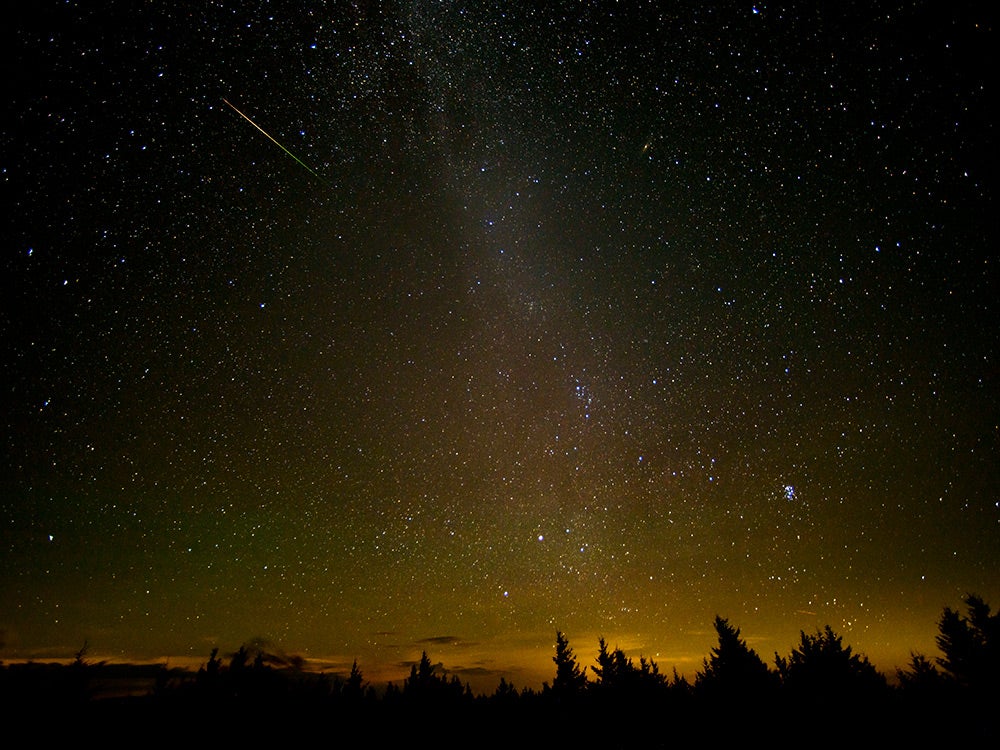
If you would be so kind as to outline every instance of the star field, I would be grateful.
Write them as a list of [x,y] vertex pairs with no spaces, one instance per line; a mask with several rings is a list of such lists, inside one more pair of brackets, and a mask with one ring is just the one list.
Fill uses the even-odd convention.
[[451,670],[495,685],[500,673],[522,686],[550,678],[552,633],[560,628],[585,656],[599,635],[689,673],[708,651],[716,613],[739,625],[760,653],[787,652],[800,632],[829,624],[887,672],[917,650],[932,654],[936,616],[970,590],[1000,600],[995,226],[993,204],[992,13],[976,4],[901,2],[810,8],[744,3],[347,4],[41,2],[16,24],[6,57],[11,100],[4,128],[3,477],[0,505],[0,659],[72,655],[82,644],[120,659],[201,657],[260,636],[337,669],[357,658],[370,676],[388,674],[426,647]]

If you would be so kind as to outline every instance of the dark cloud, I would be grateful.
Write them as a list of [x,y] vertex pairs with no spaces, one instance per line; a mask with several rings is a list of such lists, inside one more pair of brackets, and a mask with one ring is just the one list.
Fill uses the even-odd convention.
[[417,640],[416,643],[422,645],[457,645],[465,643],[460,637],[449,635],[443,635],[441,636],[434,636]]

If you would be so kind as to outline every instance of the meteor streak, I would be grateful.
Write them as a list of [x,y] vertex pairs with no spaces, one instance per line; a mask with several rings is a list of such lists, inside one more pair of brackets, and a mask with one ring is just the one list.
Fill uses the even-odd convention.
[[248,116],[242,112],[226,99],[221,100],[271,141],[311,174],[326,185],[332,187],[327,181],[295,155],[257,124]]

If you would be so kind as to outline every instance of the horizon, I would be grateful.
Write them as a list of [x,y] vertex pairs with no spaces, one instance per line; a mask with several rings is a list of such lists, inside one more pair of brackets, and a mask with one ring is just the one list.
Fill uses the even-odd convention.
[[[391,661],[381,658],[368,663],[356,656],[285,651],[277,644],[258,636],[231,646],[213,645],[203,656],[192,653],[131,658],[126,654],[93,648],[88,640],[83,647],[55,649],[7,657],[0,654],[0,664],[72,664],[81,650],[86,664],[146,667],[161,666],[194,674],[207,663],[213,648],[218,648],[219,657],[225,665],[241,646],[266,653],[273,668],[346,678],[356,660],[368,685],[380,690],[390,683],[400,685],[425,652],[431,660],[438,675],[457,676],[478,695],[492,695],[502,677],[519,690],[526,688],[537,692],[546,683],[551,684],[554,670],[555,631],[547,653],[538,653],[538,648],[524,649],[532,658],[498,667],[489,650],[479,643],[467,643],[457,636],[428,637],[409,644],[395,646],[399,654],[409,653],[412,657]],[[661,674],[671,677],[674,673],[692,683],[717,642],[714,630],[710,628],[688,634],[706,643],[705,651],[684,653],[636,650],[606,634],[585,638],[565,634],[590,682],[594,677],[591,668],[597,653],[599,639],[604,637],[610,648],[620,648],[637,663],[641,656],[656,663]],[[896,670],[909,668],[911,655],[920,654],[934,661],[940,654],[935,642],[937,623],[935,619],[924,645],[931,644],[931,649],[912,647],[895,662],[871,654],[834,629],[852,651],[869,659],[875,668],[892,684],[897,682]],[[770,641],[748,633],[730,618],[724,618],[740,630],[741,637],[773,671],[776,656],[786,657],[798,643],[798,637],[784,649],[760,650],[760,643]],[[799,629],[796,633],[815,634],[824,629],[825,624]],[[580,640],[592,645],[591,650],[577,644]],[[944,605],[960,611],[960,605]]]

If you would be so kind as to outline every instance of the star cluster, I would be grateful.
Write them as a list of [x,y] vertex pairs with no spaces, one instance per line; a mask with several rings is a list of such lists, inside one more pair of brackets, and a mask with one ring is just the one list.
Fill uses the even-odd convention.
[[995,487],[998,417],[990,59],[992,16],[974,4],[883,3],[806,8],[760,3],[346,3],[220,2],[203,3],[38,2],[16,25],[6,60],[11,93],[3,139],[4,232],[3,489],[0,512],[3,657],[74,653],[82,641],[128,659],[202,654],[261,636],[328,663],[391,669],[433,643],[451,670],[533,683],[546,679],[555,628],[583,640],[603,635],[686,672],[701,664],[716,613],[738,623],[764,654],[788,650],[800,630],[830,624],[886,671],[932,645],[936,614],[970,590],[1000,598],[1000,512]]

